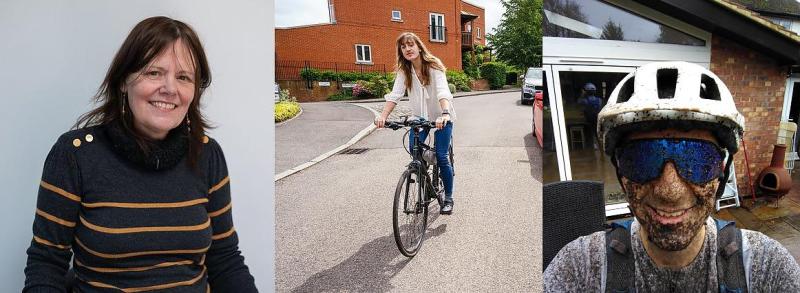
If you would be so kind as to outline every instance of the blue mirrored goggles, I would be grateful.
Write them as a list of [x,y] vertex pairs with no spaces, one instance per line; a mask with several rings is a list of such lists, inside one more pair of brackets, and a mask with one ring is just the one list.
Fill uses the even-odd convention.
[[658,138],[654,139],[631,140],[615,150],[618,171],[621,175],[634,182],[642,184],[660,177],[667,161],[672,161],[680,177],[689,182],[700,185],[721,177],[723,173],[724,159],[727,153],[713,143],[705,140],[689,139]]

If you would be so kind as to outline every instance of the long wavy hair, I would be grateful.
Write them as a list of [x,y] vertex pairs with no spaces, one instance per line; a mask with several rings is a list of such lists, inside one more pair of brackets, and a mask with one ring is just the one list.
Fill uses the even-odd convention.
[[[133,114],[124,95],[123,90],[127,78],[132,74],[137,74],[177,40],[181,40],[188,49],[195,68],[194,85],[195,89],[193,99],[188,108],[187,117],[190,121],[189,126],[189,153],[187,162],[192,167],[196,167],[199,159],[206,130],[210,127],[199,107],[203,92],[211,84],[211,74],[203,47],[195,31],[188,25],[180,21],[163,16],[158,16],[145,19],[138,23],[129,34],[117,52],[102,83],[93,99],[94,103],[100,106],[80,116],[73,127],[74,129],[98,125],[106,125],[117,124],[125,133],[133,138],[141,149],[146,153],[152,148],[154,142],[137,132],[133,125]],[[177,127],[184,127],[183,123]]]
[[412,82],[412,75],[413,71],[412,62],[405,59],[404,55],[401,48],[403,44],[414,42],[420,50],[419,54],[419,58],[421,58],[422,64],[420,80],[424,86],[430,83],[429,72],[431,68],[440,70],[445,72],[446,68],[438,58],[432,55],[417,35],[411,32],[405,32],[400,34],[396,41],[397,65],[396,64],[397,69],[402,71],[406,78],[405,83],[406,89],[410,89]]

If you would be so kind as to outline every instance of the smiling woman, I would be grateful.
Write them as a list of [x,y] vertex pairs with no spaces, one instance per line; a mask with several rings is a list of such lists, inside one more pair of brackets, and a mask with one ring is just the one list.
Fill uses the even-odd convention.
[[211,81],[208,63],[197,34],[185,23],[165,17],[152,17],[142,21],[133,28],[114,58],[95,99],[99,106],[79,118],[74,130],[63,134],[52,148],[45,162],[39,189],[31,244],[29,248],[24,292],[38,292],[45,290],[92,292],[103,288],[131,292],[166,289],[184,292],[256,292],[254,281],[239,250],[237,234],[233,226],[229,178],[225,158],[218,143],[205,135],[207,125],[200,110],[201,96]]

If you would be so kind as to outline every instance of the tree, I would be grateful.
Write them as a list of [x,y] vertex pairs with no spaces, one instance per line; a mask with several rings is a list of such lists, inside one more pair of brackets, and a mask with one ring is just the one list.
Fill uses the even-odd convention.
[[[568,0],[557,0],[555,1],[548,1],[543,4],[544,9],[554,14],[562,16],[583,23],[587,23],[587,17],[582,11],[582,7],[579,3]],[[552,23],[549,21],[544,21],[543,31],[545,36],[565,38],[587,38],[588,36]]]
[[624,33],[620,25],[615,23],[609,19],[607,23],[604,25],[603,30],[601,37],[602,39],[611,40],[624,40]]
[[500,23],[493,33],[488,35],[487,37],[491,45],[495,50],[497,59],[513,66],[520,68],[537,67],[541,66],[542,46],[542,30],[541,26],[542,20],[542,0],[501,0],[505,10]]

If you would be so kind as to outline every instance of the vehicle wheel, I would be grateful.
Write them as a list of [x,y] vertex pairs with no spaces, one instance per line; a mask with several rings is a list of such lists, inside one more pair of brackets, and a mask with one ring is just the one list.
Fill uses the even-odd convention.
[[415,256],[421,246],[423,241],[427,223],[427,206],[423,198],[424,192],[424,179],[419,170],[410,168],[403,173],[396,188],[393,206],[393,225],[394,237],[398,248],[403,255],[409,257]]

